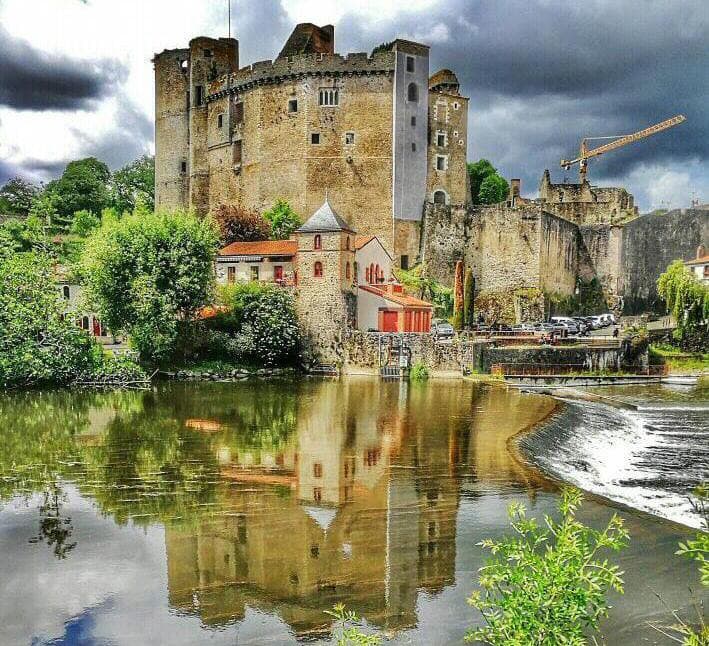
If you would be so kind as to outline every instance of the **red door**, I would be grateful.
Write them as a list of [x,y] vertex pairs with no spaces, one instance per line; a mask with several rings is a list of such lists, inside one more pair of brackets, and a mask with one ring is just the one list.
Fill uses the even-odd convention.
[[398,332],[398,312],[394,311],[383,311],[382,314],[382,332]]
[[274,281],[278,282],[283,280],[283,267],[279,265],[275,265],[277,266],[274,266]]
[[101,325],[99,320],[95,318],[93,320],[93,335],[96,336],[101,336]]

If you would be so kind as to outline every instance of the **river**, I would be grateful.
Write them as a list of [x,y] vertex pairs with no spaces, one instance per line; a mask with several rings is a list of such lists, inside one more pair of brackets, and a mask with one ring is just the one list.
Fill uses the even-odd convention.
[[[341,601],[398,644],[457,644],[480,617],[466,603],[486,554],[475,543],[507,532],[506,508],[511,501],[522,501],[534,516],[553,512],[558,499],[558,486],[541,471],[573,480],[568,458],[571,427],[583,425],[600,410],[560,404],[549,398],[451,380],[414,385],[353,377],[339,381],[318,380],[160,385],[150,392],[38,391],[0,395],[0,644],[29,644],[261,644],[326,643],[331,622],[325,611]],[[581,519],[598,526],[619,510],[631,533],[631,545],[616,558],[626,573],[626,595],[614,595],[610,618],[602,626],[606,644],[669,643],[646,622],[673,623],[663,602],[692,619],[690,585],[701,595],[695,566],[673,553],[690,532],[687,527],[628,507],[631,500],[587,487],[605,498],[591,497],[582,508]],[[652,491],[683,492],[694,475],[679,484],[667,475],[670,460],[664,461]],[[583,448],[581,461],[600,471],[599,482],[612,466],[593,464],[598,452]],[[520,454],[512,438],[542,422],[536,433],[523,436]],[[698,454],[684,452],[677,460],[683,472]],[[706,435],[696,434],[691,441],[707,453]],[[642,460],[633,454],[633,475],[642,469]],[[551,468],[549,455],[557,453],[561,467]],[[645,457],[652,460],[657,443],[650,443]],[[665,515],[685,520],[684,511]]]

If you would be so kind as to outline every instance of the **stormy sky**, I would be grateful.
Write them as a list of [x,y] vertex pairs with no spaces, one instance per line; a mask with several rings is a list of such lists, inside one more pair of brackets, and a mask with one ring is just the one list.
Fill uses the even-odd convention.
[[[679,113],[687,116],[685,124],[590,162],[590,178],[595,184],[627,186],[643,210],[666,206],[689,206],[691,199],[709,202],[709,7],[706,0],[587,0],[578,3],[565,0],[400,0],[393,2],[356,0],[232,0],[232,32],[240,40],[241,65],[275,56],[296,22],[335,23],[337,51],[370,51],[377,44],[400,36],[430,44],[432,70],[447,66],[457,72],[464,92],[470,99],[468,158],[488,157],[506,177],[522,177],[524,194],[533,196],[543,169],[550,168],[555,179],[576,178],[576,172],[559,169],[559,158],[575,155],[581,137],[627,134]],[[153,115],[154,111],[152,54],[166,48],[182,47],[195,35],[225,36],[227,29],[227,0],[0,0],[0,182],[15,174],[46,181],[60,173],[67,160],[94,154],[115,168],[153,149]]]

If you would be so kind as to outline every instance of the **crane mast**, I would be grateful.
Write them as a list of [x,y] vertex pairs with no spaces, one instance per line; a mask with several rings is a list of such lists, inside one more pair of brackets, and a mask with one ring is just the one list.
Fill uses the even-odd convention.
[[[601,137],[587,137],[581,140],[579,156],[571,160],[561,160],[560,164],[565,170],[569,170],[572,165],[578,163],[581,184],[585,181],[587,173],[588,159],[616,149],[659,132],[678,125],[686,120],[685,116],[681,115],[676,116],[632,134]],[[596,139],[615,139],[612,142],[605,144],[594,149],[588,150],[587,142]]]

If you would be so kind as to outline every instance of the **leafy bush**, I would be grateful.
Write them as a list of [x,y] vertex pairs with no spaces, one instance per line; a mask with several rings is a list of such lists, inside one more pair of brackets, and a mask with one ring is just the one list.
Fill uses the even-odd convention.
[[381,637],[375,634],[366,634],[359,629],[361,621],[354,612],[346,610],[344,604],[336,604],[331,611],[324,611],[336,620],[337,627],[333,632],[337,646],[375,646],[381,643]]
[[118,375],[130,370],[133,375],[141,374],[135,365],[125,360],[115,360],[105,355],[102,350],[88,334],[63,317],[61,305],[53,277],[51,260],[47,255],[36,252],[14,254],[0,262],[0,384],[4,387],[32,386],[46,384],[64,384],[94,376]]
[[419,382],[428,380],[429,376],[429,371],[427,365],[422,361],[418,361],[413,364],[409,376],[411,381]]
[[275,240],[283,240],[288,239],[291,235],[302,223],[300,218],[291,207],[287,201],[282,199],[278,199],[272,208],[267,211],[263,214],[264,219],[270,223],[271,230],[270,237]]
[[622,571],[599,557],[599,551],[606,549],[617,551],[627,545],[628,535],[620,518],[615,514],[602,532],[585,526],[576,519],[576,511],[582,501],[581,492],[567,487],[562,492],[559,508],[562,518],[558,521],[545,515],[545,528],[539,527],[534,519],[527,519],[524,505],[516,503],[510,505],[509,518],[515,534],[498,542],[488,539],[478,544],[491,551],[492,556],[480,570],[481,591],[473,592],[468,602],[482,613],[486,625],[467,633],[466,641],[480,641],[494,645],[525,645],[556,646],[560,644],[586,644],[586,631],[597,629],[600,618],[607,615],[606,593],[611,589],[623,593]]
[[397,279],[411,293],[428,300],[434,304],[437,315],[443,318],[449,317],[453,310],[453,292],[452,288],[448,288],[435,280],[427,276],[426,266],[425,263],[420,263],[409,270],[399,269],[395,269],[394,272]]
[[88,235],[92,231],[99,226],[101,222],[97,216],[91,212],[86,210],[81,210],[74,214],[70,229],[70,232],[76,235],[84,237]]

